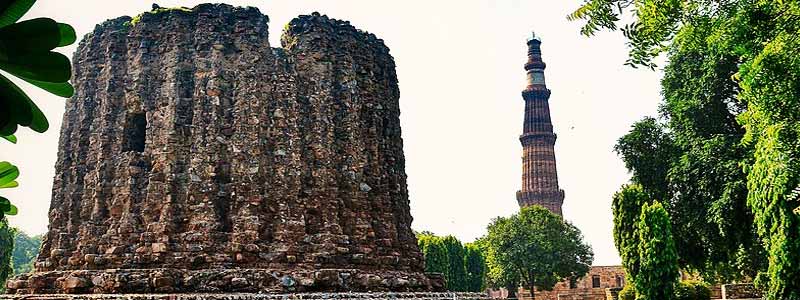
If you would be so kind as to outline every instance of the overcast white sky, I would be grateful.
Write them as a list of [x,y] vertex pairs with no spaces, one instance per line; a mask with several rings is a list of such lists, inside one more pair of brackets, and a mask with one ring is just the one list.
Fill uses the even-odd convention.
[[[520,93],[524,86],[525,40],[533,29],[541,38],[548,87],[553,91],[550,101],[555,130],[558,135],[556,152],[560,184],[566,192],[564,216],[582,230],[595,252],[595,265],[619,264],[612,236],[611,195],[630,178],[621,161],[612,151],[616,139],[628,131],[631,124],[643,116],[655,114],[659,97],[660,72],[623,67],[628,52],[620,33],[602,33],[590,39],[579,35],[580,23],[567,21],[565,16],[583,1],[520,0],[380,1],[285,0],[281,1],[221,1],[239,6],[255,6],[270,17],[270,43],[277,48],[282,27],[296,16],[317,11],[335,18],[348,20],[358,28],[374,33],[385,41],[396,61],[401,93],[401,115],[414,229],[454,235],[463,241],[471,241],[482,235],[493,217],[510,215],[518,209],[515,196],[521,181],[521,147],[517,138],[522,131],[523,103]],[[10,218],[12,224],[27,232],[36,234],[45,232],[59,132],[65,101],[22,84],[46,114],[52,127],[44,134],[36,134],[26,128],[18,131],[19,144],[0,143],[0,160],[12,161],[21,168],[20,187],[2,192],[20,207],[20,215]],[[103,20],[150,10],[152,1],[115,0],[40,0],[26,18],[45,16],[73,25],[81,38]],[[205,1],[155,1],[163,7],[192,6]],[[62,51],[71,57],[74,45]]]

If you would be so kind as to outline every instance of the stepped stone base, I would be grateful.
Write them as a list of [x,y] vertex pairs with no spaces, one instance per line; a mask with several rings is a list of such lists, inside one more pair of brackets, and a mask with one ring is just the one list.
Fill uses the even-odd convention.
[[0,295],[0,300],[124,300],[326,300],[330,299],[343,300],[424,300],[486,300],[490,298],[484,293],[437,293],[431,292],[409,293],[384,292],[364,293],[357,293],[344,292],[340,293],[312,293],[278,294],[237,293],[219,294],[199,294],[195,293],[179,294],[61,294],[25,295]]
[[[212,269],[190,270],[162,268],[158,269],[121,269],[58,271],[41,272],[20,275],[7,283],[7,291],[11,294],[25,295],[38,294],[131,294],[154,293],[269,293],[273,294],[288,293],[331,292],[419,292],[444,291],[444,278],[439,274],[422,274],[413,272],[391,271],[372,271],[352,269],[323,269],[315,270],[301,269],[291,270],[269,269]],[[206,299],[204,298],[122,298],[116,296],[108,299]],[[53,298],[57,299],[90,299],[88,298]],[[234,298],[238,299],[263,299],[261,298]]]

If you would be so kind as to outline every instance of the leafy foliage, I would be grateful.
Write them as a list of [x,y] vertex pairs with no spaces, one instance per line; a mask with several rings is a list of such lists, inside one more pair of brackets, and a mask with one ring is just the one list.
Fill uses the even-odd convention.
[[447,255],[447,260],[448,264],[446,276],[447,280],[447,288],[451,291],[467,291],[466,282],[465,255],[463,246],[459,240],[452,236],[447,236],[442,239]]
[[630,284],[624,286],[620,292],[619,291],[618,298],[620,300],[634,300],[636,299],[636,295],[634,286]]
[[42,241],[42,236],[30,236],[21,231],[17,230],[14,241],[14,248],[12,256],[12,262],[14,274],[20,274],[30,272],[33,268],[33,263],[39,251]]
[[[499,249],[496,247],[491,247],[486,235],[475,243],[482,249],[486,256],[487,273],[485,281],[487,286],[496,289],[504,288],[508,290],[509,293],[508,298],[515,298],[514,295],[521,283],[520,272],[516,269],[503,264],[501,260],[502,256],[495,252]],[[499,220],[494,221],[498,222]]]
[[466,291],[473,292],[479,292],[484,290],[484,279],[486,275],[487,268],[485,258],[482,250],[476,243],[469,243],[464,246],[465,252],[466,286]]
[[[71,66],[68,58],[62,54],[52,51],[56,48],[69,45],[76,41],[76,34],[71,26],[46,18],[37,18],[18,22],[36,2],[35,0],[2,0],[0,4],[0,46],[0,69],[18,78],[53,94],[63,97],[71,97],[75,91],[69,81],[71,74]],[[20,125],[41,133],[48,129],[49,124],[45,116],[33,101],[12,81],[0,73],[0,137],[14,144],[18,141],[14,134]],[[7,224],[3,223],[0,227],[0,236],[0,273],[0,281],[4,281],[9,274],[7,263],[13,242],[5,243],[9,238]],[[15,180],[20,172],[10,162],[0,162],[0,188],[12,188],[18,185]],[[17,215],[17,208],[8,199],[0,196],[0,219],[5,223],[5,215]]]
[[5,281],[13,274],[12,263],[12,250],[14,246],[14,240],[15,230],[9,226],[6,218],[0,215],[0,292],[3,292],[5,288]]
[[584,276],[588,271],[593,259],[593,253],[589,245],[585,243],[579,230],[570,223],[566,222],[559,216],[540,206],[523,207],[519,213],[506,218],[502,217],[497,218],[489,225],[487,234],[484,238],[485,245],[489,248],[487,260],[490,268],[489,281],[496,285],[513,288],[520,284],[531,290],[551,290],[556,283],[566,278]]
[[[679,80],[672,81],[697,92],[693,98],[723,101],[744,129],[743,145],[735,144],[742,134],[731,134],[730,139],[712,140],[707,149],[720,149],[723,154],[716,156],[729,163],[709,161],[707,165],[690,165],[692,170],[714,165],[715,176],[724,180],[700,182],[716,195],[722,194],[712,206],[710,219],[741,245],[736,253],[760,253],[747,250],[747,238],[726,232],[726,227],[747,231],[748,219],[740,219],[742,198],[746,198],[759,239],[769,257],[765,275],[757,277],[759,282],[768,282],[765,299],[800,299],[800,225],[799,204],[793,195],[800,182],[800,169],[796,158],[800,157],[799,100],[800,58],[797,54],[800,25],[800,5],[799,1],[733,0],[720,1],[686,0],[682,1],[628,0],[595,1],[589,0],[574,18],[588,20],[586,28],[589,32],[604,28],[615,30],[617,25],[610,26],[602,20],[622,19],[621,15],[631,13],[635,23],[651,29],[638,31],[639,39],[629,37],[632,61],[641,60],[644,65],[652,64],[652,59],[666,49],[672,49],[667,70],[673,65],[689,62],[687,66],[700,66],[700,72],[693,74],[690,68],[679,69]],[[630,11],[599,9],[592,5],[607,6],[632,3],[634,8]],[[697,106],[699,112],[713,116],[723,116],[716,113],[722,106]],[[734,171],[736,156],[744,156],[738,163],[744,167],[745,179]],[[730,119],[711,118],[707,124],[716,125],[731,124]],[[651,48],[653,43],[641,42],[641,38],[667,46],[660,48]],[[733,211],[727,223],[717,218]],[[647,55],[641,55],[641,49],[657,49]],[[758,262],[763,260],[737,257],[742,260]],[[733,99],[740,101],[740,105],[731,105]],[[664,26],[649,26],[661,22]]]
[[441,238],[429,233],[424,232],[417,235],[418,240],[418,244],[423,254],[425,262],[425,271],[429,273],[440,273],[446,276],[448,274],[449,262],[446,248]]
[[[36,1],[30,0],[10,0],[0,4],[0,38],[0,44],[4,45],[0,51],[0,69],[6,72],[58,96],[69,97],[75,92],[68,82],[71,75],[71,67],[68,57],[51,50],[74,43],[76,39],[75,31],[71,26],[45,18],[39,18],[17,22]],[[50,127],[45,116],[32,100],[18,87],[4,76],[0,75],[0,136],[8,136],[13,134],[19,126],[26,126],[38,132],[45,132]]]
[[171,12],[191,12],[191,9],[186,7],[176,7],[168,8],[158,7],[154,7],[151,11],[142,13],[134,17],[123,25],[130,26],[134,26],[139,23],[144,15],[147,14],[153,15]]
[[[18,185],[16,179],[19,175],[19,171],[17,167],[7,162],[0,162],[0,189],[17,187]],[[5,215],[17,215],[17,208],[7,199],[1,196],[0,197],[0,219]]]
[[428,232],[417,233],[418,244],[424,256],[425,262],[425,271],[432,273],[440,273],[444,275],[447,289],[451,291],[471,291],[478,292],[482,290],[486,267],[486,263],[482,253],[483,249],[475,244],[469,244],[465,246],[456,238],[452,236],[440,237]]
[[634,281],[638,300],[661,300],[673,298],[673,291],[679,277],[679,273],[675,245],[672,238],[671,227],[668,213],[658,201],[651,204],[644,204],[638,225],[640,270],[636,275]]
[[613,232],[615,245],[618,250],[624,268],[625,268],[629,282],[633,282],[640,269],[639,252],[639,238],[638,229],[641,213],[641,208],[650,202],[649,198],[640,185],[636,184],[632,184],[623,186],[620,191],[614,194],[612,203],[613,221],[614,225]]
[[678,283],[675,287],[675,300],[707,300],[711,299],[711,293],[710,286],[706,283],[698,281],[689,280],[685,280]]

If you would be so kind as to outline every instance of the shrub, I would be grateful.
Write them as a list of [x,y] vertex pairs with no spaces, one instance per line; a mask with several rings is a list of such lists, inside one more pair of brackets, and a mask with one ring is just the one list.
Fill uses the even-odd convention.
[[629,284],[630,285],[625,285],[621,291],[619,292],[618,297],[619,300],[635,300],[636,295],[635,294],[635,290],[634,286]]
[[675,287],[675,300],[709,300],[711,296],[710,288],[708,284],[703,282],[690,280],[678,282]]

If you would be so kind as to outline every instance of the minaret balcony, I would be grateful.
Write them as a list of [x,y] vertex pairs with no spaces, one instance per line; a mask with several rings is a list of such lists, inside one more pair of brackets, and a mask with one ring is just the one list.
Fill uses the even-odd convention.
[[544,86],[540,85],[530,85],[526,90],[522,91],[522,96],[524,100],[541,99],[549,99],[550,95],[551,95],[551,91]]
[[551,145],[555,143],[557,137],[555,133],[549,132],[531,132],[527,133],[521,134],[519,139],[523,146],[533,144],[538,141],[543,141]]
[[546,64],[543,61],[539,60],[529,60],[524,66],[524,70],[538,69],[542,70],[546,68]]

